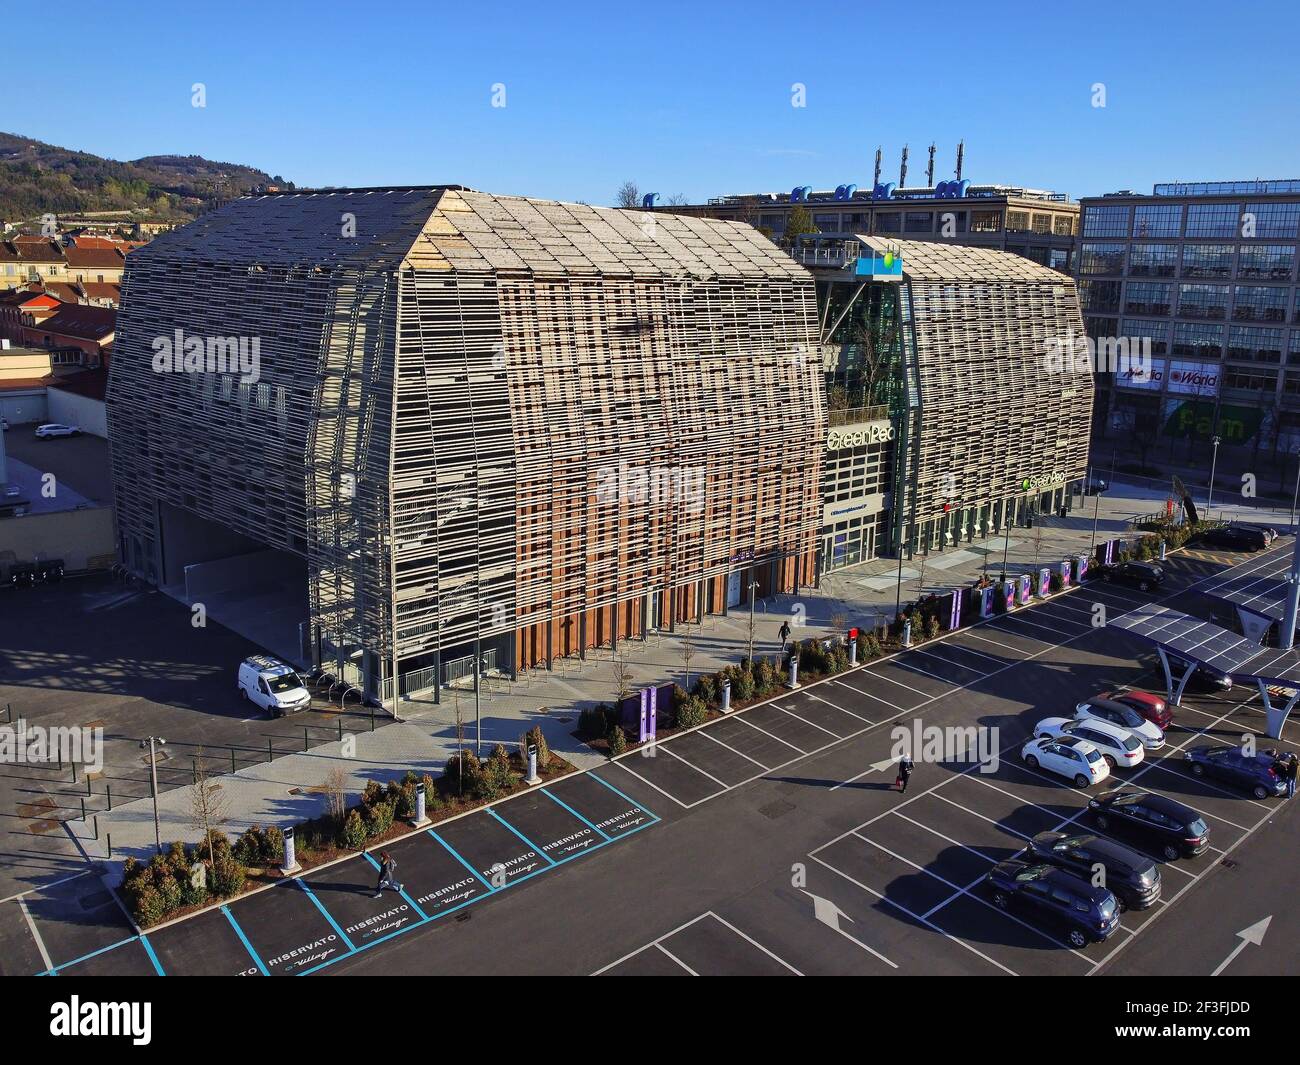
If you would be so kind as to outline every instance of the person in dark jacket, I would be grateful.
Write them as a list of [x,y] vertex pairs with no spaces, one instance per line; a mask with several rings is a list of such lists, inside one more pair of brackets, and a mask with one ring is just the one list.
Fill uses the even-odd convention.
[[780,628],[778,634],[781,640],[781,649],[784,651],[789,640],[792,632],[789,622],[785,621]]
[[905,793],[914,765],[910,755],[905,754],[899,759],[896,781],[896,786],[900,794]]
[[373,897],[380,898],[385,887],[389,888],[397,893],[401,893],[403,885],[394,879],[396,862],[387,851],[380,851],[380,865],[378,879]]
[[1300,768],[1300,758],[1293,751],[1284,762],[1282,773],[1286,786],[1286,794],[1288,798],[1294,797],[1297,783],[1297,775]]

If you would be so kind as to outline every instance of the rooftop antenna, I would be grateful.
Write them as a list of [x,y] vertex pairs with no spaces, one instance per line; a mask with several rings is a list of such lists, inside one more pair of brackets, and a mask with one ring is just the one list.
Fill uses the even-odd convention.
[[875,156],[875,167],[873,187],[880,184],[880,180],[882,165],[882,149],[878,145]]
[[906,188],[907,163],[909,151],[908,147],[905,143],[902,153],[902,156],[900,169],[899,188]]
[[956,178],[959,182],[962,178],[962,174],[964,154],[964,140],[959,142],[957,153]]
[[934,171],[936,147],[933,142],[928,148],[929,159],[927,169],[927,187],[934,188]]

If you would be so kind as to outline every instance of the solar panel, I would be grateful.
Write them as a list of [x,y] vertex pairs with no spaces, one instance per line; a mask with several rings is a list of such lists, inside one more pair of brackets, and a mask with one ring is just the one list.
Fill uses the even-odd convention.
[[[1280,620],[1284,613],[1286,598],[1291,586],[1285,576],[1250,574],[1236,578],[1206,592],[1212,597],[1249,610],[1274,620]],[[1289,567],[1288,563],[1280,567],[1284,574]]]
[[1112,624],[1163,649],[1171,656],[1209,666],[1239,681],[1262,680],[1285,687],[1300,688],[1300,649],[1263,648],[1247,639],[1215,623],[1198,619],[1174,609],[1154,604],[1144,604]]

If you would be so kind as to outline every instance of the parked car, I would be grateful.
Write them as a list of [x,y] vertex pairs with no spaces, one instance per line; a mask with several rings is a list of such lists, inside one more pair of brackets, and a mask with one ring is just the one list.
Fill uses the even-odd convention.
[[1209,846],[1209,828],[1196,811],[1167,797],[1125,788],[1107,790],[1090,798],[1088,805],[1097,826],[1104,831],[1113,831],[1124,834],[1154,848],[1167,860],[1198,855]]
[[1141,740],[1129,730],[1099,719],[1071,719],[1059,717],[1050,717],[1039,722],[1034,729],[1035,735],[1041,738],[1061,739],[1070,738],[1082,740],[1090,744],[1100,752],[1110,769],[1134,767],[1143,761],[1144,752]]
[[1098,699],[1106,700],[1130,707],[1147,720],[1162,730],[1166,730],[1173,721],[1173,711],[1168,705],[1165,699],[1148,692],[1134,690],[1116,691],[1099,693]]
[[1041,739],[1036,737],[1026,743],[1022,749],[1022,760],[1031,768],[1042,768],[1071,780],[1076,786],[1083,788],[1107,778],[1110,771],[1108,763],[1099,751],[1087,741],[1070,737]]
[[1268,540],[1262,530],[1230,525],[1207,530],[1195,538],[1198,545],[1222,548],[1227,550],[1252,552],[1260,550],[1268,546]]
[[293,712],[307,709],[312,698],[297,672],[289,665],[269,655],[254,655],[244,660],[239,667],[237,684],[240,696],[277,717]]
[[1164,579],[1164,570],[1159,565],[1148,562],[1130,561],[1113,565],[1104,565],[1099,568],[1099,574],[1104,581],[1128,584],[1142,591],[1148,591],[1158,588]]
[[0,417],[0,431],[7,432],[10,427],[6,418]]
[[[1188,683],[1188,688],[1198,691],[1209,692],[1222,692],[1232,690],[1233,684],[1231,676],[1219,670],[1199,662]],[[1186,668],[1187,663],[1170,656],[1170,667],[1177,679]]]
[[1075,948],[1083,948],[1091,942],[1104,942],[1120,927],[1119,906],[1115,895],[1109,889],[1097,888],[1060,868],[1044,863],[1033,864],[1017,859],[1010,859],[995,866],[987,875],[994,905],[1005,910],[1020,910],[1035,919],[1064,929],[1067,944]]
[[35,438],[40,439],[50,439],[58,437],[72,437],[79,436],[81,432],[79,426],[56,423],[46,423],[38,426],[35,430]]
[[1239,748],[1213,744],[1200,744],[1185,750],[1183,757],[1193,775],[1211,777],[1247,791],[1257,799],[1282,795],[1286,789],[1285,781],[1275,769],[1276,758],[1270,754],[1258,753],[1248,756]]
[[1269,526],[1248,522],[1231,522],[1228,527],[1234,529],[1241,529],[1253,532],[1258,532],[1263,534],[1266,545],[1271,545],[1277,537],[1277,531]]
[[1166,743],[1164,730],[1143,717],[1141,713],[1125,704],[1096,697],[1078,703],[1075,709],[1075,718],[1101,720],[1128,730],[1140,740],[1145,750],[1152,751],[1161,749]]
[[1147,909],[1157,902],[1161,893],[1162,882],[1158,866],[1148,857],[1109,839],[1090,834],[1068,834],[1056,831],[1046,831],[1034,836],[1029,845],[1029,860],[1053,865],[1091,882],[1098,866],[1103,869],[1106,887],[1116,896],[1122,909],[1137,910]]
[[1087,482],[1085,489],[1085,495],[1103,494],[1107,491],[1108,487],[1106,480],[1099,478],[1093,478]]

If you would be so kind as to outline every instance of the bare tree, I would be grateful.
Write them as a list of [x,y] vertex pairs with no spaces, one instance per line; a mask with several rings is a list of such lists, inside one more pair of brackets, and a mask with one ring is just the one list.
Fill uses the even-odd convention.
[[453,708],[457,746],[457,774],[458,796],[463,796],[464,762],[463,758],[464,724],[460,702],[460,690],[453,690]]
[[632,181],[626,181],[617,189],[615,205],[621,208],[637,208],[641,206],[641,196],[637,184]]
[[329,815],[337,825],[341,826],[346,815],[346,800],[349,775],[342,767],[336,767],[329,770],[326,775],[321,789],[326,797],[327,808]]
[[689,199],[685,194],[679,192],[669,196],[666,202],[670,206],[684,206],[689,204]]
[[689,694],[690,689],[691,671],[691,663],[696,653],[693,641],[693,634],[688,621],[684,628],[680,652],[685,668],[685,688]]
[[625,657],[619,655],[616,649],[613,660],[613,671],[618,703],[620,704],[632,694],[632,673]]
[[194,765],[194,782],[191,788],[190,822],[201,834],[207,845],[209,861],[215,868],[215,855],[213,835],[226,821],[226,797],[220,784],[210,780],[204,758],[203,749],[198,748]]

